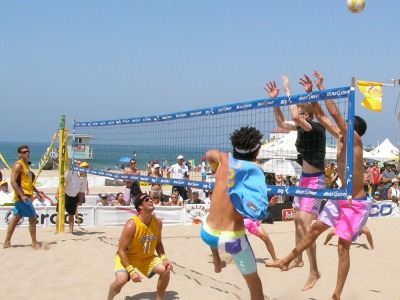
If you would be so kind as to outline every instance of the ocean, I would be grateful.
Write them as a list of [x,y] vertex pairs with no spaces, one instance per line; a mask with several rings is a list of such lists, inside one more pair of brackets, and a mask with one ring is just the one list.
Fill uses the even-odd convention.
[[[174,146],[155,146],[142,145],[133,147],[126,145],[102,145],[97,144],[91,145],[93,149],[93,158],[89,163],[95,170],[112,170],[121,169],[122,165],[127,168],[127,163],[120,162],[120,158],[125,157],[135,158],[138,164],[139,170],[147,170],[147,163],[157,158],[161,166],[164,160],[168,160],[169,165],[176,163],[176,159],[178,155],[182,155],[188,160],[195,164],[199,164],[201,159],[209,148],[198,146]],[[0,152],[3,156],[5,160],[11,167],[18,159],[17,149],[23,143],[15,142],[6,142],[0,141]],[[32,142],[27,143],[30,149],[30,158],[32,169],[38,169],[40,160],[47,150],[51,143],[40,143]],[[5,164],[0,159],[0,168],[6,168]],[[228,149],[220,149],[225,151]]]

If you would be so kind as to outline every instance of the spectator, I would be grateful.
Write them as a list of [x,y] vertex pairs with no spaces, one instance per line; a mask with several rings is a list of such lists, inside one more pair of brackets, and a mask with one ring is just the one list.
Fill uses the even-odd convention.
[[393,202],[398,203],[400,196],[399,182],[397,178],[393,178],[391,182],[392,182],[392,186],[389,188],[388,193],[388,199],[392,200]]
[[[172,165],[168,170],[167,175],[168,178],[171,178],[171,174],[172,174],[172,178],[177,179],[189,179],[189,171],[188,167],[184,164],[184,157],[180,154],[177,158],[177,163]],[[178,189],[180,195],[183,199],[187,199],[187,192],[185,187],[181,186],[173,186],[171,190]]]
[[[275,185],[278,186],[286,186],[286,182],[284,177],[281,175],[280,174],[276,174],[275,177]],[[285,195],[279,195],[278,203],[282,203],[286,202],[288,197]]]
[[44,198],[44,197],[40,198],[36,198],[32,203],[33,206],[36,207],[49,207],[51,206],[51,202],[49,200]]
[[380,180],[383,186],[381,198],[383,200],[388,200],[388,191],[392,183],[392,179],[396,177],[395,173],[393,172],[391,167],[391,163],[387,163],[385,166],[385,170],[381,173]]
[[[81,205],[83,197],[87,189],[87,179],[85,175],[71,169],[65,176],[65,192],[64,196],[65,202],[65,209],[68,214],[68,221],[70,233],[74,235],[74,218],[77,210],[77,206]],[[60,232],[59,231],[59,220],[57,214],[56,221],[56,233]],[[86,163],[81,163],[80,167],[87,168],[90,166]],[[55,197],[58,201],[59,195],[59,190],[58,188]],[[58,214],[59,205],[57,205],[56,210]]]
[[[148,174],[146,175],[151,176],[155,176],[154,174],[154,171],[155,165],[159,165],[158,166],[159,169],[160,167],[159,163],[157,159],[155,159],[155,161],[154,159],[150,165],[149,164],[148,170]],[[156,176],[156,177],[160,177],[158,176]]]
[[372,189],[371,193],[374,194],[378,189],[378,187],[380,183],[380,176],[381,174],[380,169],[378,166],[378,161],[374,161],[373,164],[374,165],[370,168],[371,180],[371,185]]
[[185,203],[190,204],[205,204],[205,202],[201,199],[199,197],[199,192],[196,190],[195,189],[192,193],[192,199],[190,199]]
[[101,194],[99,195],[100,199],[96,205],[99,206],[106,206],[110,205],[108,203],[108,196],[105,194]]
[[204,203],[207,204],[211,204],[212,190],[210,190],[210,191],[206,193],[207,197],[208,198],[204,199]]
[[5,180],[1,180],[0,185],[0,205],[8,204],[9,203],[14,203],[14,193],[8,189],[8,182]]
[[178,198],[179,197],[181,197],[175,193],[173,193],[170,198],[169,203],[168,201],[168,206],[183,206],[183,201]]
[[392,172],[393,172],[395,173],[395,177],[396,176],[399,174],[397,169],[395,163],[391,162],[390,164]]
[[327,188],[331,189],[335,188],[334,187],[333,177],[337,174],[337,170],[335,164],[335,162],[331,161],[329,164],[328,168],[325,170],[326,186]]
[[369,162],[365,162],[364,165],[364,189],[367,194],[369,194],[371,187],[372,179],[371,177],[370,164]]
[[[87,173],[83,172],[81,172],[79,173],[81,177],[85,177],[86,179],[86,190],[82,197],[82,200],[80,204],[81,205],[86,202],[85,194],[86,195],[90,194],[89,193],[89,184],[87,178]],[[86,162],[84,162],[78,161],[77,164],[78,167],[86,168],[90,168],[89,164]]]
[[124,199],[124,194],[120,192],[118,194],[117,192],[116,199],[111,201],[110,206],[126,206],[127,204],[125,200]]
[[158,163],[156,163],[156,165],[155,163],[151,169],[150,168],[151,172],[147,175],[150,176],[156,177],[163,178],[163,172]]
[[151,187],[150,193],[149,194],[150,198],[155,206],[163,206],[163,200],[162,202],[163,197],[163,193],[162,188],[160,184],[153,184]]
[[207,176],[206,167],[206,159],[207,158],[203,157],[201,162],[200,165],[200,169],[202,181],[205,182],[206,180],[206,174]]
[[373,201],[380,201],[380,193],[377,191],[375,191],[373,197]]
[[167,171],[169,167],[168,162],[168,160],[164,160],[163,164],[162,162],[162,167],[164,172],[168,172]]
[[[133,201],[135,200],[133,198],[137,196],[138,195],[133,195],[131,199],[131,189],[133,185],[138,186],[138,184],[140,188],[140,186],[137,181],[128,180],[124,180],[124,181],[126,185],[124,195],[124,199],[128,206],[129,205],[131,204],[131,200]],[[140,175],[140,173],[137,168],[137,163],[135,159],[131,159],[130,162],[129,168],[128,168],[124,170],[124,174],[131,175]]]

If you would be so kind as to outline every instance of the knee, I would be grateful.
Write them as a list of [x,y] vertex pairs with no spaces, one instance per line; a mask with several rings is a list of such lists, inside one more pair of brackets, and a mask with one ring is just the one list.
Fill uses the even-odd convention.
[[349,252],[351,242],[346,241],[341,238],[339,238],[338,248],[338,254],[341,255],[347,255]]
[[112,289],[118,294],[126,283],[129,281],[129,278],[123,279],[119,278],[114,281],[112,285]]
[[170,276],[170,269],[169,267],[167,268],[162,268],[158,273],[160,277],[165,278],[169,278]]

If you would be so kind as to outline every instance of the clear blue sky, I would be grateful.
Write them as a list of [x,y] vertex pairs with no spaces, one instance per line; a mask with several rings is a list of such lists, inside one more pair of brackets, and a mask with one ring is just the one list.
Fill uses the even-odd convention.
[[[291,80],[293,93],[303,93],[302,87],[297,84],[299,77],[317,68],[324,74],[326,88],[349,86],[352,75],[361,80],[382,81],[400,77],[399,1],[368,1],[363,13],[356,15],[348,12],[345,0],[331,1],[229,0],[133,1],[80,1],[22,1],[1,1],[0,6],[1,67],[0,76],[1,118],[0,141],[50,142],[53,134],[58,130],[61,115],[66,115],[69,128],[74,120],[96,120],[153,115],[266,98],[263,86],[268,80],[280,80],[280,75],[286,73]],[[367,119],[369,127],[364,144],[381,142],[387,137],[397,146],[399,131],[397,100],[400,90],[398,86],[384,89],[383,111],[379,113],[370,112],[361,106],[362,95],[357,91],[356,113]]]

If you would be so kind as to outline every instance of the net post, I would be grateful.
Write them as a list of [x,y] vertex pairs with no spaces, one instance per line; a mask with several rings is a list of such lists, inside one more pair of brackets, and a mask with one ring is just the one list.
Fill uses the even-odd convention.
[[65,232],[65,179],[66,157],[66,144],[65,121],[65,115],[62,115],[61,117],[59,141],[59,178],[58,197],[59,195],[58,204],[58,226],[57,230],[60,234]]
[[346,158],[347,162],[346,171],[346,186],[348,202],[348,207],[352,207],[353,178],[354,166],[353,162],[354,160],[354,119],[355,111],[354,107],[355,103],[355,77],[352,77],[350,91],[348,106],[347,134],[347,139]]

